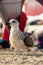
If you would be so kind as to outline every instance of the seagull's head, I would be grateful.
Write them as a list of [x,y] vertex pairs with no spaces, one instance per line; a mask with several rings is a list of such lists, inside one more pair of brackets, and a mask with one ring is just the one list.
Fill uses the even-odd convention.
[[15,19],[11,19],[9,22],[11,27],[16,27],[14,28],[19,27],[19,22]]

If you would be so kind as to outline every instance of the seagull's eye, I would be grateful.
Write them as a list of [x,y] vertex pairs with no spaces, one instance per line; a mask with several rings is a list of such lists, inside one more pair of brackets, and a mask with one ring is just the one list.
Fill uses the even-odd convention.
[[16,23],[14,20],[13,23]]

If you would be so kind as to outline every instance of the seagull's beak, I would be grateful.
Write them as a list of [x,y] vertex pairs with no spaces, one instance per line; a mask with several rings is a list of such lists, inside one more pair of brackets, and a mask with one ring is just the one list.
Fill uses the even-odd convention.
[[11,24],[10,22],[10,26],[11,28]]
[[11,29],[11,23],[9,23],[10,27]]

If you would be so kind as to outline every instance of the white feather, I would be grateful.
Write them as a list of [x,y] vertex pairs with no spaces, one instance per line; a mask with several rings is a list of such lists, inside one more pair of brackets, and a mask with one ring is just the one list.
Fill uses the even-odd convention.
[[25,49],[26,51],[27,48],[24,43],[23,40],[25,36],[23,34],[19,29],[18,21],[15,22],[17,23],[13,23],[13,22],[12,20],[11,26],[10,35],[10,39],[9,37],[10,41],[10,43],[13,47],[14,44],[14,48],[23,49],[24,50]]

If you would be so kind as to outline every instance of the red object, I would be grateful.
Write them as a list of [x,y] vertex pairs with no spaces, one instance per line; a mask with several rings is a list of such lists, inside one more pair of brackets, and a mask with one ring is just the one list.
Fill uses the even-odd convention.
[[7,27],[6,26],[2,35],[2,39],[8,41],[9,41],[9,32]]
[[25,13],[23,11],[21,14],[20,23],[19,27],[21,31],[25,31],[24,30],[26,23],[27,18]]

